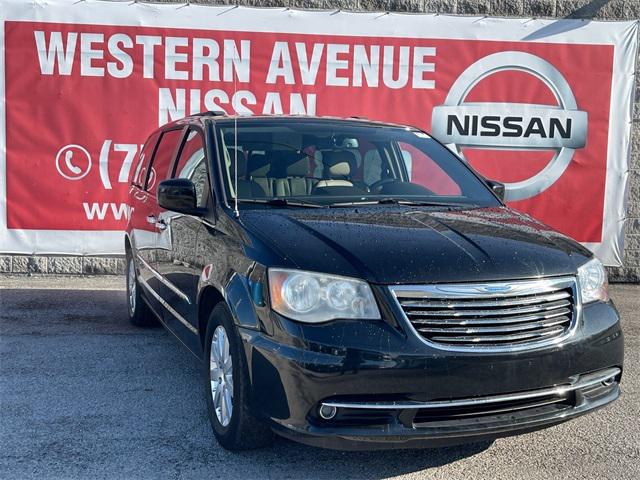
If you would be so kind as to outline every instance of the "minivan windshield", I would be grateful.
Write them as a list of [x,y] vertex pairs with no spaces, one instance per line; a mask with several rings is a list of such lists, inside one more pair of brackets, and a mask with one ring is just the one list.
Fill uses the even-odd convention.
[[239,204],[266,204],[297,207],[340,206],[393,203],[409,205],[454,205],[483,207],[500,205],[498,201],[483,182],[472,172],[468,166],[445,147],[423,132],[412,129],[374,124],[361,124],[350,121],[335,121],[304,119],[254,119],[237,119],[237,129],[233,120],[216,121],[219,153],[227,197],[232,200],[236,197],[236,183],[234,179],[237,165],[237,192]]

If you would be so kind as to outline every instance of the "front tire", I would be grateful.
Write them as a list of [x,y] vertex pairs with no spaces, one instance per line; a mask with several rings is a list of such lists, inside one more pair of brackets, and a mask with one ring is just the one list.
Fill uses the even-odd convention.
[[126,257],[127,263],[126,271],[127,295],[127,300],[129,319],[130,323],[136,326],[141,327],[154,326],[159,323],[141,296],[141,288],[137,278],[137,270],[132,256],[129,252]]
[[268,446],[273,438],[273,434],[269,428],[254,417],[249,408],[249,380],[245,357],[242,353],[241,341],[236,332],[230,311],[224,303],[219,303],[212,311],[208,322],[205,341],[205,352],[203,367],[208,412],[214,434],[220,445],[229,450],[245,450]]

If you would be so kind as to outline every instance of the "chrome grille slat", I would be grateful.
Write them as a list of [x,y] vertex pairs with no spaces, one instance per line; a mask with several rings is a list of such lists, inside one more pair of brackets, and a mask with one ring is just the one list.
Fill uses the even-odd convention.
[[523,333],[504,335],[494,335],[452,336],[434,336],[432,337],[434,341],[454,342],[475,343],[485,343],[508,342],[526,340],[554,335],[564,331],[564,327],[550,327],[552,328]]
[[[420,307],[426,304],[431,307],[446,308],[462,308],[470,306],[477,307],[496,307],[518,305],[525,305],[549,302],[570,298],[572,296],[567,292],[562,291],[555,293],[523,297],[497,298],[488,301],[469,299],[459,299],[448,301],[443,301],[439,299],[424,298],[417,300],[413,297],[408,297],[397,295],[403,307]],[[412,298],[409,300],[405,299]]]
[[460,333],[467,334],[515,332],[547,327],[564,324],[569,322],[569,317],[560,317],[543,321],[530,323],[495,326],[484,327],[456,328],[439,328],[429,327],[425,328],[421,327],[416,329],[422,333],[443,333],[456,334]]
[[459,310],[455,311],[451,310],[413,310],[407,311],[408,314],[420,316],[429,316],[433,317],[444,316],[450,317],[473,316],[497,316],[544,311],[548,310],[552,310],[564,307],[571,306],[570,302],[565,301],[563,302],[554,302],[547,305],[540,305],[524,307],[517,307],[500,309],[482,310]]
[[498,350],[522,349],[555,341],[571,331],[577,319],[576,285],[574,276],[554,278],[507,282],[492,282],[481,284],[457,284],[410,286],[395,286],[389,287],[416,334],[429,343],[455,349],[492,347]]
[[437,319],[433,318],[428,319],[414,318],[413,315],[408,314],[411,318],[411,322],[418,325],[438,325],[442,324],[458,326],[463,325],[491,325],[499,323],[516,323],[543,320],[560,316],[568,316],[572,311],[568,309],[562,309],[561,311],[555,312],[550,312],[543,314],[532,314],[508,317],[494,318],[490,318],[484,317],[479,319],[475,318],[441,318]]

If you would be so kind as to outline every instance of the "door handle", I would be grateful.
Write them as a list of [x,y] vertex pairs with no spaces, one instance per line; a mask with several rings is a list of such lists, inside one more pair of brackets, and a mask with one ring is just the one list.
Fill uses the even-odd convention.
[[146,218],[146,220],[148,223],[153,225],[156,224],[157,220],[158,219],[154,216],[156,215],[148,215]]
[[155,224],[156,227],[160,230],[164,230],[167,228],[167,224],[164,220],[160,219]]

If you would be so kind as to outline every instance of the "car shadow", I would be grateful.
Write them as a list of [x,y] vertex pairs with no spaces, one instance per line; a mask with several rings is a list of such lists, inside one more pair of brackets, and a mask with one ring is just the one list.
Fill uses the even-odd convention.
[[[426,449],[406,449],[367,451],[341,451],[324,449],[298,444],[283,438],[277,437],[272,448],[273,453],[280,455],[293,455],[297,457],[311,459],[298,466],[305,472],[305,478],[323,478],[327,469],[334,469],[335,478],[356,478],[365,477],[371,479],[379,479],[393,477],[439,467],[453,463],[476,455],[488,449],[494,443],[489,441],[456,446]],[[247,452],[239,454],[240,457],[256,460],[264,456],[264,452]]]

